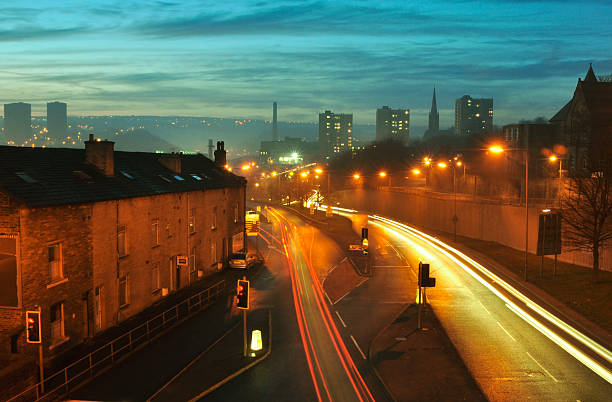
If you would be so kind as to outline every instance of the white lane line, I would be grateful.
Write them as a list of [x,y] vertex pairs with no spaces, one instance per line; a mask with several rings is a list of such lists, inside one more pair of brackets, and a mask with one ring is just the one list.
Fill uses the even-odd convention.
[[324,291],[324,294],[328,301],[331,306],[333,304],[327,293]]
[[361,355],[364,360],[366,360],[366,357],[361,349],[358,344],[354,337],[351,334],[350,337],[353,342]]
[[526,352],[529,357],[539,366],[542,370],[556,382],[558,383],[559,381],[547,370],[528,352]]
[[335,312],[340,321],[344,328],[348,327],[347,326],[337,310]]
[[333,303],[333,305],[337,304],[340,301],[350,293],[351,293],[352,289],[347,292],[341,297]]
[[478,301],[486,312],[490,315],[492,314],[489,312],[489,311],[480,300]]
[[502,330],[514,341],[516,342],[516,340],[502,325],[502,324],[497,321],[497,323]]
[[370,279],[371,278],[364,278],[362,281],[357,284],[353,290],[357,288]]

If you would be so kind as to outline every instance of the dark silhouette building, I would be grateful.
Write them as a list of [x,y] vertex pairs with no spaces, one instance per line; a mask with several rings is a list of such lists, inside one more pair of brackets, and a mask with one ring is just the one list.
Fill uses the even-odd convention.
[[429,115],[429,123],[428,128],[424,135],[425,138],[429,138],[434,137],[440,134],[439,125],[439,115],[437,105],[435,87],[434,87],[432,99],[432,103],[431,108]]
[[382,108],[377,109],[376,116],[376,141],[382,141],[388,139],[397,139],[407,143],[409,139],[409,123],[410,113],[409,109],[391,109],[387,106],[383,106]]
[[67,104],[62,102],[51,102],[47,104],[47,127],[49,135],[56,138],[61,138],[66,135],[67,127]]
[[31,116],[31,104],[20,102],[18,103],[4,104],[4,130],[8,141],[13,141],[15,145],[23,145],[25,142],[30,140],[32,135]]
[[558,135],[568,147],[568,156],[569,168],[572,173],[587,174],[601,170],[612,169],[612,82],[598,81],[591,64],[583,81],[579,78],[572,99],[552,117],[550,121],[555,127]]
[[493,98],[472,98],[468,95],[465,95],[455,101],[455,134],[463,136],[479,133],[487,133],[493,130]]

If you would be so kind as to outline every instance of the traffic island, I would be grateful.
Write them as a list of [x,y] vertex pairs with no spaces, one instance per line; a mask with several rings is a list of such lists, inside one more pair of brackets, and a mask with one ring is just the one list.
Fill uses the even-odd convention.
[[[230,329],[220,338],[192,361],[154,394],[147,399],[147,401],[174,401],[178,400],[193,401],[198,400],[209,394],[264,360],[270,355],[272,344],[272,333],[271,310],[254,310],[249,313],[247,321],[248,328],[247,335],[247,356],[243,356],[243,327],[241,321]],[[257,337],[253,343],[253,330],[261,330],[261,349],[257,350]]]
[[424,304],[422,314],[422,329],[417,330],[418,308],[417,304],[411,304],[374,338],[369,348],[369,360],[375,372],[395,400],[487,401],[485,397],[460,357],[429,305]]

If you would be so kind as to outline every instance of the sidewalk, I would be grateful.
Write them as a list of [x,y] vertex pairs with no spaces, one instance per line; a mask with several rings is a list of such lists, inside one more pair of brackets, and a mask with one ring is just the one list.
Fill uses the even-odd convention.
[[422,330],[417,330],[417,304],[411,304],[392,322],[375,337],[370,346],[368,359],[392,396],[397,400],[404,401],[441,400],[448,401],[487,401],[455,349],[441,325],[428,305],[423,306]]

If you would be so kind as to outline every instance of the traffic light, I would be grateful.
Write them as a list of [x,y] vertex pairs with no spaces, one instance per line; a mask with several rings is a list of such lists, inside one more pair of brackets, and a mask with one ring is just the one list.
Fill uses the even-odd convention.
[[368,237],[368,228],[362,228],[362,239],[367,239]]
[[236,297],[237,301],[237,307],[240,309],[249,309],[249,280],[238,280]]
[[27,343],[41,343],[41,315],[40,311],[26,311],[26,339]]

